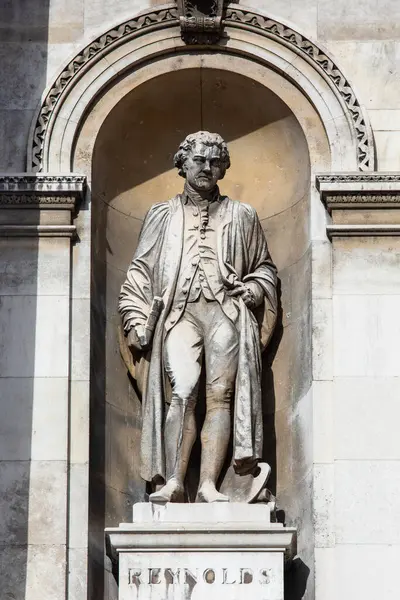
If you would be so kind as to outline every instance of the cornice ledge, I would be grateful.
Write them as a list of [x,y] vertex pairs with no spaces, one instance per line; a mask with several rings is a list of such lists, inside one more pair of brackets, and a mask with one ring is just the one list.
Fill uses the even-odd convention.
[[75,225],[43,225],[21,224],[0,224],[0,238],[20,237],[37,237],[68,238],[75,239],[76,235],[76,229]]
[[120,552],[161,551],[243,551],[256,550],[285,552],[294,555],[297,529],[289,527],[281,527],[269,524],[258,528],[250,527],[247,531],[244,526],[240,528],[236,522],[232,527],[217,526],[210,524],[193,524],[159,523],[155,528],[148,525],[136,526],[122,524],[117,528],[106,528],[105,532],[109,556],[115,558]]
[[353,172],[343,173],[328,173],[316,174],[316,186],[321,195],[331,194],[364,192],[368,193],[387,192],[400,192],[400,172],[375,172],[369,173]]
[[331,216],[332,220],[326,227],[326,232],[329,239],[337,237],[353,237],[400,236],[400,217],[396,211],[400,209],[400,172],[362,173],[357,172],[341,173],[325,173],[316,175],[316,186],[320,194],[321,200]]
[[83,198],[86,187],[86,176],[75,174],[34,174],[26,173],[4,174],[0,174],[0,208],[39,208],[42,206],[47,209],[52,208],[74,210],[79,204]]
[[390,173],[340,173],[316,174],[316,186],[321,195],[321,199],[329,211],[331,211],[336,208],[362,209],[369,208],[400,208],[400,173],[396,172]]
[[400,236],[400,224],[352,224],[328,224],[326,228],[328,238],[331,239],[335,237],[357,237],[390,236]]

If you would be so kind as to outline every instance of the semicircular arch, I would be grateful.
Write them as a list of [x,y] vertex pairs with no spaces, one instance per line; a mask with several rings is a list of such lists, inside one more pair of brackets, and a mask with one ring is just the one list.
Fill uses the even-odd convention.
[[[365,171],[374,169],[374,147],[371,127],[351,85],[334,62],[323,49],[290,27],[258,12],[233,4],[227,9],[224,20],[225,36],[220,44],[208,47],[189,47],[181,41],[177,9],[173,3],[148,10],[112,29],[89,44],[70,61],[47,90],[32,125],[27,154],[29,171],[71,171],[74,167],[74,152],[83,121],[105,91],[120,84],[122,78],[128,78],[133,75],[132,86],[140,84],[147,67],[156,64],[159,72],[175,63],[175,68],[185,68],[190,65],[204,66],[227,69],[236,68],[240,58],[252,64],[251,73],[258,74],[264,85],[269,85],[265,74],[277,73],[284,84],[279,87],[284,91],[286,82],[301,93],[316,110],[328,139],[331,156],[331,169]],[[306,124],[300,109],[290,105],[293,94],[289,89],[282,96],[302,125]],[[118,92],[114,97],[122,99]]]

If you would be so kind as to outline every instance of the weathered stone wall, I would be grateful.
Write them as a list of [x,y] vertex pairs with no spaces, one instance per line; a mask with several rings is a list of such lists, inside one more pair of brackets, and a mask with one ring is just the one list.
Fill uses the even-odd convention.
[[[336,240],[331,270],[330,248],[321,229],[312,250],[313,336],[313,398],[303,394],[307,388],[285,390],[289,366],[296,382],[307,381],[308,373],[295,352],[292,363],[276,360],[273,373],[279,398],[294,394],[303,409],[288,426],[285,400],[273,419],[278,438],[276,474],[299,477],[299,496],[304,499],[311,472],[283,473],[289,442],[292,456],[298,451],[298,465],[310,465],[308,442],[313,445],[315,541],[316,575],[316,600],[392,598],[396,592],[396,567],[400,546],[398,498],[400,453],[395,443],[399,369],[397,308],[400,289],[396,282],[400,251],[396,238]],[[85,586],[83,541],[86,525],[71,512],[68,528],[65,489],[84,492],[71,503],[85,513],[85,471],[87,467],[87,406],[78,402],[88,386],[88,363],[82,357],[89,333],[87,311],[89,283],[83,269],[71,315],[68,306],[70,265],[78,272],[90,255],[86,205],[80,216],[82,242],[74,248],[72,263],[65,241],[31,240],[1,242],[0,321],[1,340],[0,379],[0,424],[1,586],[4,593],[21,600],[52,599],[80,600]],[[29,127],[44,90],[76,52],[97,36],[148,7],[149,3],[126,0],[13,0],[0,6],[0,172],[25,171]],[[328,50],[353,86],[371,121],[376,145],[376,168],[381,171],[400,169],[400,5],[395,1],[301,0],[260,2],[249,0],[248,5],[287,22]],[[303,336],[297,325],[307,318],[309,286],[299,284],[310,281],[307,234],[303,248],[296,224],[306,223],[308,196],[304,201],[267,220],[272,253],[281,271],[284,326],[302,346]],[[121,248],[119,265],[98,254],[106,251],[96,236],[107,229],[128,228],[125,219],[107,207],[107,216],[95,214],[99,228],[94,231],[94,288],[100,313],[94,313],[94,325],[99,323],[111,305],[136,241]],[[103,406],[93,406],[93,456],[104,476],[104,465],[118,465],[117,449],[104,433],[120,425],[125,432],[123,453],[130,455],[126,432],[138,414],[130,415],[130,403],[114,409],[105,394]],[[99,509],[99,521],[127,513],[130,503],[123,504],[125,491],[116,486],[118,501],[105,512],[104,479],[96,479],[102,487],[98,497],[93,479],[92,501]],[[151,191],[155,201],[173,193],[176,180],[163,165]],[[151,190],[145,184],[152,176],[142,164],[141,180],[129,181],[125,190],[110,189],[110,198],[122,198],[127,190],[136,189],[138,201]],[[99,358],[121,373],[115,344],[105,344],[108,324],[104,325]],[[230,141],[233,154],[250,141],[259,152],[265,139],[254,134],[247,139],[242,135]],[[274,241],[282,234],[296,240],[294,255],[287,246],[287,261]],[[239,184],[226,178],[221,187],[234,197],[248,200]],[[278,482],[282,505],[294,506],[297,496]],[[69,566],[62,546],[68,531],[77,552],[69,554]],[[67,321],[80,335],[69,353]],[[283,336],[278,350],[288,357],[295,346]],[[97,369],[92,378],[92,391],[106,390]],[[121,475],[110,469],[108,482],[110,490]],[[98,170],[93,206],[102,192]],[[69,410],[56,402],[63,396],[72,398]],[[64,416],[74,427],[74,439],[68,438]],[[67,472],[66,456],[75,457],[76,467]],[[298,190],[282,187],[291,202]],[[114,329],[115,308],[106,320]],[[181,140],[181,131],[174,130],[171,140]],[[314,430],[309,419],[301,420],[313,410]],[[72,352],[72,377],[66,366]],[[107,280],[107,292],[95,286]],[[311,528],[303,527],[302,532],[312,538]],[[300,587],[289,593],[300,599]],[[66,585],[65,573],[68,568],[72,576]],[[59,277],[62,287],[51,285]],[[270,176],[282,183],[276,171]],[[261,182],[255,193],[263,195]],[[248,170],[249,180],[258,175]],[[165,163],[172,158],[163,152]],[[294,223],[285,231],[291,217]],[[112,245],[119,241],[114,233]],[[312,516],[306,511],[304,522]],[[101,152],[101,137],[96,151]]]

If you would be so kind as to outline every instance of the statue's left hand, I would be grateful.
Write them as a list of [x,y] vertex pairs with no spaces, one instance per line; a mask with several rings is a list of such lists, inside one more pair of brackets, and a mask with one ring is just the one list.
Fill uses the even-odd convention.
[[253,292],[247,285],[237,280],[234,284],[234,288],[228,292],[229,295],[234,296],[240,296],[244,302],[247,307],[252,310],[256,307],[256,300]]

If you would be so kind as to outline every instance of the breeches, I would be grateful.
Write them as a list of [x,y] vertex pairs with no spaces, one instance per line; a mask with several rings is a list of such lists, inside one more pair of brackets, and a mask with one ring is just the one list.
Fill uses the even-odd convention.
[[171,383],[172,391],[171,405],[182,405],[187,409],[193,409],[196,403],[200,376],[204,356],[206,384],[206,392],[207,412],[222,407],[229,409],[234,391],[238,362],[238,353],[239,345],[238,332],[235,326],[225,314],[217,301],[207,302],[202,294],[196,302],[188,303],[184,313],[179,321],[169,332],[166,338],[164,348],[164,360],[165,368]]

